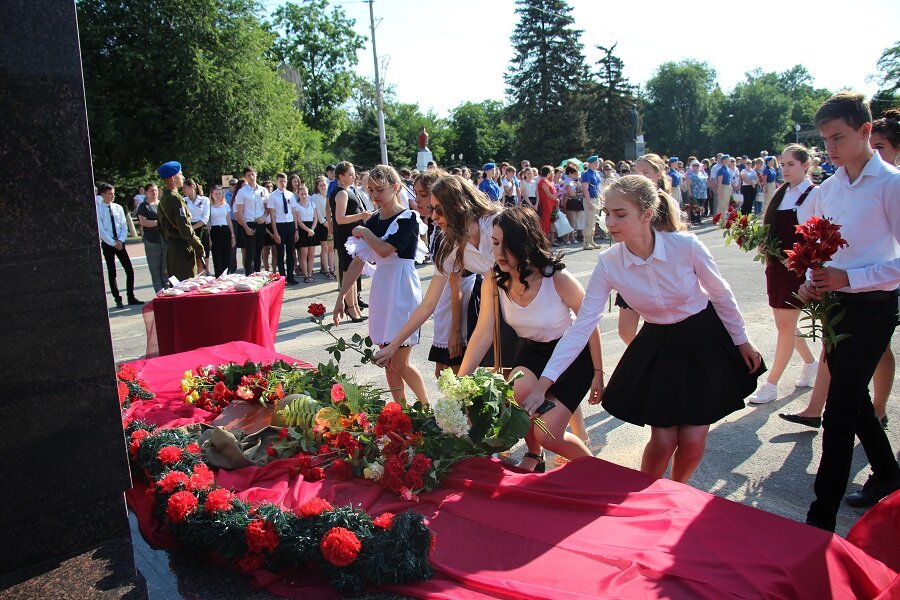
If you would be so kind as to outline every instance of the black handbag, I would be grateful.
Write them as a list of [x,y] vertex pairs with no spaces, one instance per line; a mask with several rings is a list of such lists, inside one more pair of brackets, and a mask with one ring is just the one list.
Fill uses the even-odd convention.
[[565,210],[570,211],[584,211],[584,202],[582,196],[579,195],[569,198],[566,203]]

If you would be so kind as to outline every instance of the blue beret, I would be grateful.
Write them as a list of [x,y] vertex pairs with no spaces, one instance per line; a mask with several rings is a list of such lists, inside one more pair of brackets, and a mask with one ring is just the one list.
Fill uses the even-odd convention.
[[668,162],[669,164],[674,163],[679,161],[679,159],[677,156],[673,156],[668,159]]
[[765,162],[768,162],[773,161],[776,159],[772,156],[768,156],[766,157],[765,158]]
[[587,163],[590,163],[599,161],[599,156],[597,155],[591,155],[593,156],[589,156],[586,160]]
[[495,163],[494,163],[490,162],[492,163],[487,163],[483,166],[483,170],[486,171],[491,169],[495,169],[496,167]]
[[720,160],[725,159],[729,159],[732,157],[728,154],[723,154]]
[[180,172],[182,168],[180,163],[176,161],[171,161],[164,163],[158,168],[157,172],[161,179],[167,179],[175,175]]

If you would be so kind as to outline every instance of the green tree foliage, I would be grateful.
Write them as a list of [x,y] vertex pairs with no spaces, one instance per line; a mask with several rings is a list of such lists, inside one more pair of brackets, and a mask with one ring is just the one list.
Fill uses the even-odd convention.
[[762,150],[774,151],[784,145],[784,141],[789,132],[793,133],[793,123],[791,117],[792,99],[780,89],[779,78],[775,73],[764,74],[757,71],[747,74],[747,81],[737,84],[732,92],[727,95],[719,108],[715,121],[715,128],[718,134],[714,137],[718,151],[755,156]]
[[813,78],[803,65],[797,65],[776,75],[777,86],[781,93],[788,97],[792,103],[790,118],[793,123],[800,124],[803,129],[813,128],[815,111],[833,93],[829,90],[824,88],[815,88]]
[[623,74],[624,62],[614,54],[617,43],[610,47],[596,46],[604,54],[597,64],[596,79],[590,82],[584,92],[587,111],[587,130],[589,138],[589,151],[605,157],[618,157],[622,155],[625,142],[630,140],[630,122],[628,117],[631,106],[637,102],[635,95],[636,89]]
[[80,0],[77,6],[94,165],[98,179],[110,179],[119,183],[134,182],[155,172],[155,167],[166,160],[180,159],[188,175],[207,181],[218,181],[220,174],[252,162],[262,170],[282,168],[289,156],[319,151],[321,144],[318,134],[306,128],[292,105],[293,90],[266,55],[274,39],[256,16],[253,0]]
[[479,167],[486,162],[494,160],[512,160],[514,127],[505,120],[505,109],[501,102],[487,100],[479,103],[469,102],[461,104],[452,111],[448,122],[447,150],[456,156],[463,155],[462,159],[456,158],[455,163],[462,163]]
[[346,17],[342,8],[335,6],[328,12],[328,0],[306,0],[300,4],[288,2],[277,9],[274,14],[274,25],[279,34],[273,50],[277,60],[293,69],[298,74],[297,91],[300,106],[306,124],[322,133],[330,140],[335,139],[345,125],[342,106],[350,97],[355,78],[353,68],[357,63],[357,51],[365,45],[365,38],[354,32],[355,20]]
[[579,30],[573,28],[574,23],[571,8],[565,0],[516,0],[519,23],[512,29],[511,42],[515,51],[509,70],[504,76],[510,101],[509,116],[516,123],[518,133],[514,150],[517,156],[530,159],[534,164],[553,163],[563,156],[580,155],[586,148],[585,114],[581,91],[588,77]]
[[878,71],[877,80],[881,88],[887,92],[900,92],[900,40],[892,46],[884,50],[876,65]]
[[874,119],[881,118],[888,109],[900,107],[900,93],[883,90],[879,90],[870,100],[870,105]]
[[716,87],[716,72],[705,62],[689,59],[679,62],[663,62],[645,85],[644,93],[645,107],[643,128],[650,148],[661,153],[682,156],[694,155],[701,156],[710,155],[714,150],[708,134],[709,120],[714,101],[713,92]]

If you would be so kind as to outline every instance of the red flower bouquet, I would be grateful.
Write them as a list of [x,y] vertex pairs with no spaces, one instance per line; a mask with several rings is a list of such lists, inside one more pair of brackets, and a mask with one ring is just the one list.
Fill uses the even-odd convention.
[[[813,216],[806,223],[796,226],[796,231],[802,238],[801,242],[796,242],[790,250],[785,251],[786,258],[784,262],[786,268],[800,275],[805,275],[808,270],[823,268],[825,264],[831,260],[838,250],[849,245],[840,234],[841,225],[833,223],[830,219]],[[838,305],[833,295],[825,293],[820,300],[811,300],[804,305],[802,321],[810,321],[803,327],[810,330],[802,336],[815,340],[822,338],[828,351],[849,335],[835,333],[834,325],[843,318],[844,311],[836,312]]]
[[361,549],[361,543],[355,534],[351,531],[342,527],[334,527],[326,533],[321,542],[320,547],[324,558],[333,565],[340,567],[344,567],[353,563],[356,559]]

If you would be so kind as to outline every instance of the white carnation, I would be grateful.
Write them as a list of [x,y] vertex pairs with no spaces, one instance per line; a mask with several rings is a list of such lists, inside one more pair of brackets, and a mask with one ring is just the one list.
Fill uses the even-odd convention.
[[469,423],[466,415],[459,400],[448,397],[443,397],[435,402],[433,409],[436,422],[440,429],[446,433],[460,437],[467,435],[469,431]]

